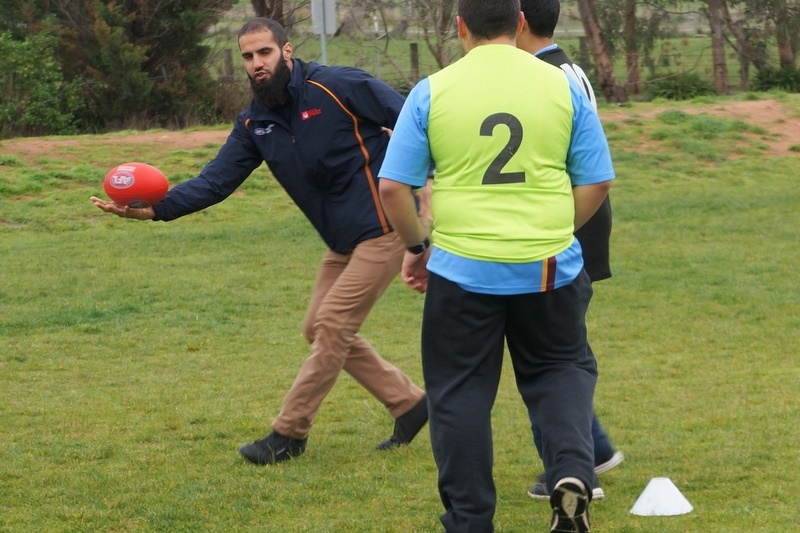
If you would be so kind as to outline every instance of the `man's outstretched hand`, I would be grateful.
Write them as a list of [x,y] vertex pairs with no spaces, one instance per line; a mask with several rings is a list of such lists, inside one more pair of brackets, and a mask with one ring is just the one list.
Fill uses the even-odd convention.
[[155,216],[155,212],[152,207],[138,208],[133,208],[118,204],[112,201],[108,201],[92,196],[90,199],[98,208],[106,212],[111,213],[123,218],[128,218],[142,220],[152,220]]

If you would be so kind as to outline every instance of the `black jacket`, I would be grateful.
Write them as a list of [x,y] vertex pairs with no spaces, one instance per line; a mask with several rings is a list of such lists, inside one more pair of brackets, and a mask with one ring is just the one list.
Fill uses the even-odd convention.
[[[612,229],[612,214],[610,202],[610,198],[607,196],[595,214],[580,228],[575,232],[575,236],[581,245],[584,262],[584,267],[592,282],[608,279],[612,276],[610,266],[610,236]],[[555,66],[563,69],[563,65],[574,65],[562,49],[557,47],[536,56],[540,59]],[[578,78],[590,100],[594,99],[593,90],[587,80]]]
[[240,114],[225,144],[197,177],[173,187],[162,201],[155,205],[156,219],[167,221],[206,208],[227,198],[264,160],[274,176],[313,225],[329,248],[338,253],[349,253],[361,241],[391,232],[378,195],[378,172],[384,157],[389,136],[380,127],[393,129],[404,100],[403,96],[383,82],[356,68],[324,66],[294,59],[289,89],[292,101],[278,108],[265,110],[252,103],[248,109]]

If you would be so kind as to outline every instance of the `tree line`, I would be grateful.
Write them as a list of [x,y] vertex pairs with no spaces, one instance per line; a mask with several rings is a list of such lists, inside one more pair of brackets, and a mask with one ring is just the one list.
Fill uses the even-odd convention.
[[[20,0],[0,3],[0,137],[102,131],[122,128],[181,127],[230,119],[231,108],[220,101],[220,82],[209,74],[211,51],[206,37],[234,6],[281,21],[292,32],[308,31],[310,0]],[[800,0],[562,0],[562,25],[573,21],[581,28],[580,49],[570,52],[594,78],[596,89],[606,101],[619,103],[646,96],[689,97],[700,91],[724,94],[737,90],[780,88],[800,92],[797,55],[800,44]],[[337,35],[375,39],[376,27],[384,43],[387,63],[402,73],[402,91],[430,72],[407,68],[388,45],[392,39],[420,41],[434,61],[435,68],[443,68],[461,56],[454,25],[458,0],[337,0]],[[678,36],[676,21],[689,17],[702,22],[711,47],[712,73],[672,72],[659,62],[658,52],[668,40]]]
[[[572,15],[579,19],[585,36],[586,58],[593,69],[599,90],[608,102],[625,102],[633,95],[641,94],[643,70],[648,70],[653,78],[660,75],[655,54],[659,42],[675,36],[674,21],[682,16],[697,15],[705,21],[710,38],[713,67],[710,88],[718,94],[727,94],[731,91],[729,70],[739,68],[739,89],[769,89],[774,87],[800,92],[800,76],[797,72],[797,54],[800,47],[800,0],[711,0],[701,1],[650,0],[562,0],[562,19]],[[356,13],[379,13],[386,35],[391,36],[398,25],[387,13],[400,5],[405,8],[407,19],[400,22],[406,27],[416,27],[441,69],[460,55],[451,45],[455,40],[453,24],[457,8],[457,0],[357,0],[345,3],[346,16],[358,22]],[[297,12],[308,1],[270,0],[250,0],[253,10],[261,16],[268,16],[291,26]],[[615,65],[624,61],[626,76],[621,80],[615,73]],[[735,52],[737,59],[734,68],[728,65],[727,51]],[[756,71],[755,84],[751,83],[751,65]]]
[[[767,88],[771,79],[781,78],[781,72],[788,72],[791,78],[797,71],[797,54],[800,44],[800,0],[709,0],[698,2],[676,2],[668,0],[575,0],[595,63],[598,81],[605,97],[610,102],[625,102],[631,92],[638,95],[643,64],[652,63],[652,51],[655,43],[669,35],[669,21],[677,15],[695,12],[700,14],[708,23],[713,62],[713,86],[716,94],[728,94],[731,90],[726,50],[731,49],[737,53],[740,77],[740,89],[750,88],[750,65],[754,66],[761,75],[760,84]],[[614,52],[625,61],[627,77],[620,81],[614,75],[613,66]],[[777,49],[778,63],[774,63],[771,49],[774,45]],[[800,84],[793,89],[800,90]]]

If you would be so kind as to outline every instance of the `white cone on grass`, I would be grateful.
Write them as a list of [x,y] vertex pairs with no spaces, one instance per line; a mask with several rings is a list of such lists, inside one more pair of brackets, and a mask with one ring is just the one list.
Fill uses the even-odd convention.
[[641,516],[671,516],[685,514],[692,511],[693,507],[669,478],[662,477],[658,477],[650,480],[648,484],[633,506],[630,511],[633,514]]

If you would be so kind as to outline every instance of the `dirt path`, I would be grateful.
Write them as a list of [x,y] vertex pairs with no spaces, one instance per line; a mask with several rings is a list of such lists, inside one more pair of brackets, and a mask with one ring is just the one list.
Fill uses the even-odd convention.
[[789,149],[793,146],[800,146],[800,109],[790,113],[782,104],[773,100],[756,100],[752,101],[738,101],[699,106],[695,105],[683,106],[678,103],[656,108],[650,108],[638,114],[635,109],[629,110],[601,109],[600,113],[603,121],[615,121],[629,119],[633,117],[644,118],[652,118],[666,109],[677,109],[692,114],[706,114],[744,122],[750,125],[760,127],[771,134],[769,138],[762,140],[770,149],[764,155],[776,155],[783,156],[795,154],[800,158],[800,153]]
[[208,143],[221,145],[226,140],[229,130],[208,130],[184,132],[180,131],[166,131],[162,130],[149,132],[101,135],[83,138],[79,137],[61,138],[56,137],[40,138],[17,138],[0,142],[0,151],[24,154],[40,154],[59,149],[83,146],[87,144],[94,146],[107,146],[111,149],[123,142],[146,145],[150,144],[159,146],[167,150],[193,149]]
[[[665,109],[680,109],[688,113],[699,114],[705,113],[734,120],[740,120],[751,125],[760,127],[772,134],[769,139],[763,141],[770,149],[764,156],[800,154],[789,149],[793,146],[800,146],[800,112],[789,113],[780,103],[773,100],[758,100],[756,101],[738,101],[706,105],[692,105],[682,106],[678,103],[657,108],[649,107],[639,113],[635,108],[622,110],[611,108],[602,108],[600,114],[603,121],[617,121],[634,117],[643,118],[652,118]],[[0,151],[33,155],[53,151],[54,147],[76,147],[87,142],[94,144],[106,144],[111,147],[125,141],[140,144],[156,144],[165,149],[192,149],[207,143],[222,144],[227,137],[229,130],[181,132],[160,131],[92,137],[91,141],[75,137],[62,139],[52,137],[47,139],[33,138],[26,138],[3,141]]]

